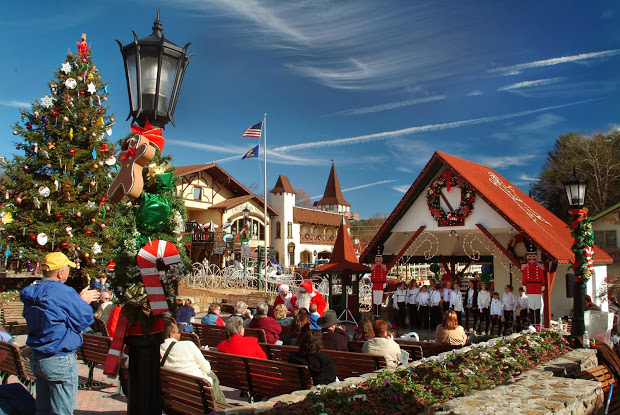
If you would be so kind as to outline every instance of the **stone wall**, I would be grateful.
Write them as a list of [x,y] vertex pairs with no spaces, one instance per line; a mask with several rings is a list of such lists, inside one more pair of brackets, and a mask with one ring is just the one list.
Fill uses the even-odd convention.
[[[566,378],[584,370],[597,366],[596,350],[592,349],[575,349],[546,364],[526,372],[508,383],[493,389],[482,390],[444,403],[428,409],[427,414],[456,415],[505,415],[512,414],[544,415],[551,414],[569,415],[603,414],[604,398],[600,382]],[[311,390],[303,390],[275,397],[263,402],[258,402],[247,406],[230,408],[221,414],[259,413],[272,409],[276,402],[292,403],[302,401],[310,392],[317,391],[314,386]],[[370,378],[377,377],[382,370],[327,385],[327,388],[339,389],[352,385],[357,385]],[[463,353],[471,349],[467,347],[458,350]],[[417,366],[421,361],[409,363]],[[453,352],[439,354],[447,355]]]

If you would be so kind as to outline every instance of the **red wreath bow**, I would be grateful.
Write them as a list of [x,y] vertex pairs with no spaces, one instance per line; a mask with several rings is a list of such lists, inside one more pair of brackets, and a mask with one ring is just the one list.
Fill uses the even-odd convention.
[[447,170],[444,170],[441,176],[446,182],[446,188],[448,192],[451,190],[451,181],[453,180],[454,176],[455,175],[453,171],[449,169],[445,169]]
[[131,125],[131,132],[141,135],[145,137],[155,146],[162,152],[165,143],[165,139],[163,137],[162,129],[154,129],[150,123],[147,118],[144,128],[136,125]]

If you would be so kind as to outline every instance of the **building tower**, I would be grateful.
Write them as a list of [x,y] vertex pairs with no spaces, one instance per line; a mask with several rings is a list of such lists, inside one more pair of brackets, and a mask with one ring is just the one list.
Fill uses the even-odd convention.
[[291,185],[287,176],[280,175],[274,188],[270,190],[271,196],[271,206],[280,214],[273,219],[273,229],[271,232],[271,246],[276,250],[278,263],[284,266],[291,266],[295,265],[294,252],[294,243],[292,247],[293,258],[289,258],[289,242],[291,242],[293,237],[293,209],[295,205],[295,197],[296,193]]
[[335,167],[333,162],[330,173],[322,199],[314,203],[314,205],[318,210],[341,214],[345,214],[348,218],[350,215],[350,205],[343,197]]

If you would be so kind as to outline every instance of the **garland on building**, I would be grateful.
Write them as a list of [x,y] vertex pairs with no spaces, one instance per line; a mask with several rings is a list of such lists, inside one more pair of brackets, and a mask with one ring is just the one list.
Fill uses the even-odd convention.
[[[457,225],[470,215],[474,208],[475,192],[470,188],[466,182],[459,177],[450,169],[445,169],[439,178],[434,180],[427,192],[427,204],[430,212],[440,225],[445,225],[450,226]],[[449,192],[452,186],[461,188],[461,200],[459,205],[455,210],[445,211],[440,207],[441,190],[444,186]]]
[[573,242],[572,249],[575,255],[575,262],[573,267],[576,277],[580,278],[584,281],[588,281],[591,277],[594,270],[593,259],[594,255],[592,247],[594,243],[594,233],[592,229],[592,219],[587,216],[587,209],[572,209],[571,214],[578,216],[571,226],[571,232],[573,236]]

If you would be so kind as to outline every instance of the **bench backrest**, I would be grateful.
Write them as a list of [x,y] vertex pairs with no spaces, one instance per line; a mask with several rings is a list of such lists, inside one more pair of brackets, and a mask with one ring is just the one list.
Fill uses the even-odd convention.
[[201,343],[199,337],[194,333],[189,333],[181,331],[180,336],[180,340],[183,341],[192,341],[199,348],[201,348]]
[[438,355],[438,354],[460,348],[463,346],[457,346],[434,342],[426,342],[416,341],[401,339],[398,338],[394,340],[400,345],[412,345],[421,346],[423,353],[423,357],[428,357]]
[[610,388],[610,384],[614,384],[614,389],[616,389],[616,380],[610,372],[606,366],[600,365],[593,368],[588,369],[581,371],[576,377],[577,379],[581,379],[597,381],[602,383],[603,392],[606,394],[608,393]]
[[[201,344],[211,347],[216,347],[221,342],[227,339],[227,336],[224,327],[211,325],[206,325],[199,323],[192,323],[195,333],[197,334]],[[254,337],[258,338],[259,342],[266,342],[266,336],[263,329],[249,328],[245,328],[245,337]]]
[[105,322],[99,318],[95,317],[94,319],[94,323],[93,323],[96,333],[100,333],[104,336],[108,337],[110,336]]
[[266,343],[266,335],[263,329],[257,328],[245,328],[244,338],[245,337],[255,337],[258,339],[259,343]]
[[110,348],[112,339],[106,336],[85,333],[83,336],[83,342],[80,348],[80,355],[83,361],[87,364],[91,363],[104,365]]
[[[338,351],[323,349],[322,351],[331,356],[336,367],[338,378],[342,380],[346,378],[372,372],[379,369],[385,368],[387,364],[384,356],[374,355],[361,353]],[[289,362],[290,353],[298,352],[299,348],[295,346],[274,345],[268,344],[260,344],[270,360]]]
[[311,376],[307,367],[291,364],[284,362],[227,354],[210,350],[202,350],[203,354],[210,363],[213,371],[217,374],[221,385],[227,386],[270,397],[291,393],[297,390],[309,389],[313,385]]
[[208,414],[216,410],[216,403],[213,391],[209,382],[205,379],[162,368],[161,371],[161,391],[162,405],[165,412],[168,413],[192,415],[197,414]]
[[[398,343],[401,349],[409,353],[409,362],[422,359],[424,356],[422,347],[417,345]],[[362,348],[365,342],[364,341],[350,340],[348,344],[349,351],[358,353],[362,353]]]
[[9,375],[14,375],[23,383],[27,385],[33,384],[35,381],[35,377],[30,368],[29,360],[23,358],[19,349],[15,344],[11,344],[0,340],[0,371],[7,379]]
[[3,304],[2,308],[5,321],[25,321],[25,320],[22,314],[23,312],[23,303],[20,301],[14,301],[8,302]]

